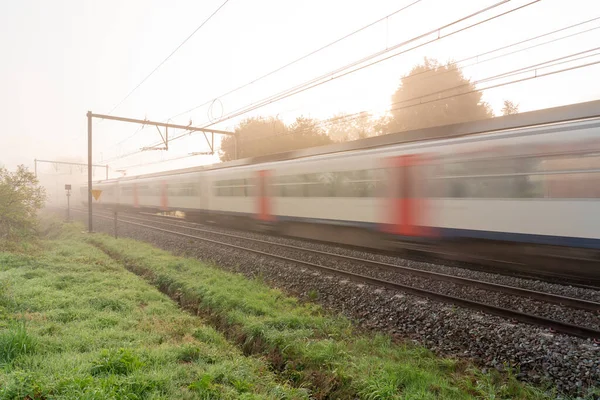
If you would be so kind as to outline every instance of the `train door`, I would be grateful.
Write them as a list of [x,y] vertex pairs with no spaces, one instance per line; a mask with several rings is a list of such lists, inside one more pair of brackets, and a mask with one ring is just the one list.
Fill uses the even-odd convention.
[[386,212],[384,218],[384,231],[394,235],[406,237],[417,237],[432,236],[432,231],[427,225],[427,167],[427,156],[419,154],[409,154],[388,158],[386,162],[388,171],[388,183],[387,206],[383,208]]
[[270,171],[266,170],[258,170],[257,185],[256,196],[258,208],[257,211],[257,216],[259,220],[267,222],[273,220],[272,207],[272,200],[268,189],[268,185],[269,181]]
[[194,205],[202,212],[208,212],[210,209],[210,203],[209,203],[211,195],[210,191],[209,178],[204,175],[199,175],[195,183],[198,188],[198,204]]
[[138,193],[137,183],[135,182],[134,181],[132,190],[133,198],[133,204],[134,208],[140,208],[139,198]]
[[167,181],[161,181],[160,184],[160,207],[162,211],[168,211],[169,207],[168,190],[168,185]]

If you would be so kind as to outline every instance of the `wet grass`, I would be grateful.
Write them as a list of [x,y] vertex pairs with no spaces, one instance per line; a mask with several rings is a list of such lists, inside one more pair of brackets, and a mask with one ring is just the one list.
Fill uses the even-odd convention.
[[[234,343],[246,354],[264,357],[280,378],[295,387],[307,388],[314,398],[414,399],[464,399],[468,398],[521,399],[553,398],[554,396],[520,383],[514,377],[493,373],[484,374],[471,367],[455,360],[439,358],[423,348],[404,343],[393,343],[390,337],[385,335],[367,335],[359,333],[347,319],[330,315],[313,303],[302,304],[297,300],[267,286],[259,280],[249,280],[241,275],[227,272],[192,259],[178,257],[144,243],[123,239],[117,240],[104,235],[95,235],[89,240],[112,257],[178,302],[180,306],[202,317]],[[198,387],[210,388],[213,382],[208,376],[197,382]],[[184,357],[194,357],[192,351]],[[316,291],[311,298],[318,299]]]
[[180,309],[177,304],[154,287],[128,271],[97,248],[85,242],[80,227],[67,227],[67,233],[39,243],[36,255],[0,252],[0,399],[211,399],[308,398],[306,390],[292,387],[271,371],[267,362],[257,357],[249,357],[203,320]]

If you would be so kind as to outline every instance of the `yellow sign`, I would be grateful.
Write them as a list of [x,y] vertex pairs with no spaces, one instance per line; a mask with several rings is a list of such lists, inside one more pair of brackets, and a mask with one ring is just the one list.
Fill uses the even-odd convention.
[[102,191],[103,190],[91,190],[92,194],[92,195],[96,201],[100,198]]

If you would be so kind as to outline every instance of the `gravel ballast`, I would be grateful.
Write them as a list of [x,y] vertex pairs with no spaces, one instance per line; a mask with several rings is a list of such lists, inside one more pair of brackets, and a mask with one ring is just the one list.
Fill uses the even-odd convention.
[[[235,232],[235,236],[242,236],[248,240],[224,236],[208,227],[211,232],[199,232],[187,224],[179,223],[177,227],[172,227],[178,221],[167,221],[163,220],[147,221],[143,224],[165,229],[173,230],[218,241],[269,253],[281,255],[291,258],[357,274],[365,275],[378,279],[473,301],[481,302],[499,307],[536,315],[555,320],[600,330],[600,316],[595,312],[565,307],[528,298],[484,289],[416,276],[405,273],[378,269],[360,262],[344,260],[301,250],[277,247],[282,244],[295,246],[297,243],[290,243],[290,239],[279,240],[275,242],[272,237],[262,237],[246,232]],[[403,265],[417,270],[420,262],[405,260]],[[368,259],[364,253],[355,256],[360,259]],[[252,239],[267,241],[271,244],[253,242]],[[332,252],[326,248],[320,251]],[[334,246],[330,246],[333,250],[338,250]],[[399,265],[397,259],[394,265]],[[136,224],[140,221],[135,218]],[[342,254],[339,250],[336,254]]]

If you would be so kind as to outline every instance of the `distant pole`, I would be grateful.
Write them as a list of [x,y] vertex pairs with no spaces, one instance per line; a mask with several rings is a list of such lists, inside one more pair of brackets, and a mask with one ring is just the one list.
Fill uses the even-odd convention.
[[108,180],[108,169],[109,167],[107,163],[106,168],[106,180]]
[[37,177],[37,159],[34,159],[34,172],[36,179]]
[[92,112],[88,110],[87,114],[88,124],[88,232],[91,233],[93,232],[92,211]]
[[71,221],[70,220],[70,191],[67,191],[67,195],[66,193],[67,199],[67,222]]
[[117,229],[118,220],[117,217],[117,210],[115,207],[114,214],[114,237],[117,238],[118,238]]

